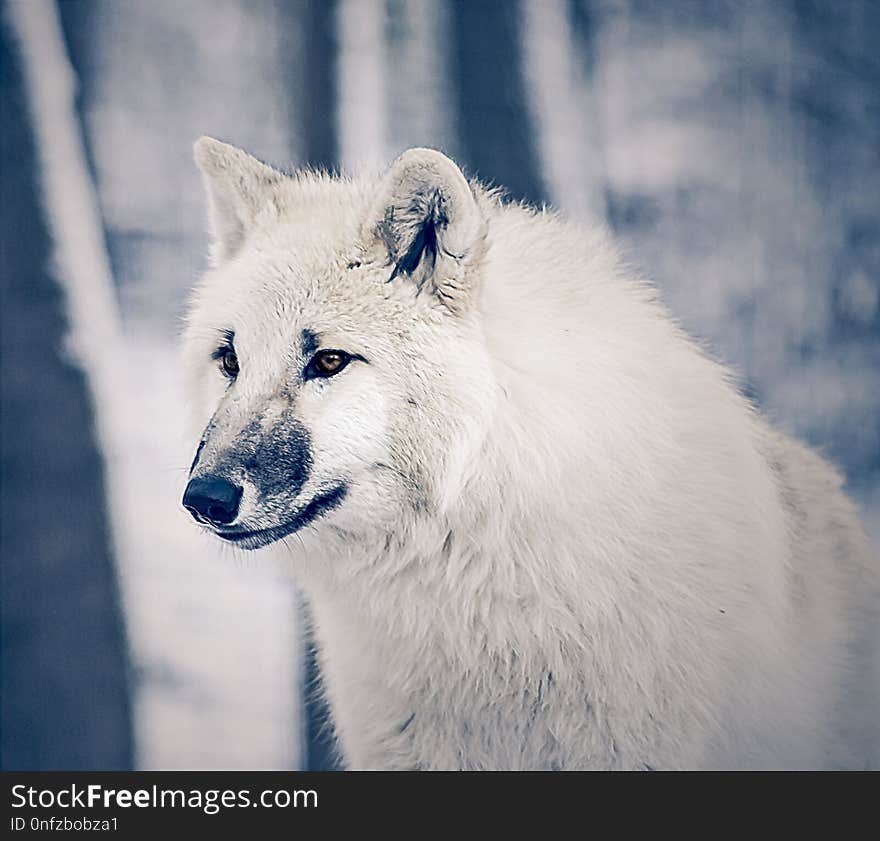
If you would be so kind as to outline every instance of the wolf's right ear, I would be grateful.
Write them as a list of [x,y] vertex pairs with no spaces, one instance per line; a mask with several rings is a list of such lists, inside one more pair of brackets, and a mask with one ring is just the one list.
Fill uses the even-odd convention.
[[284,175],[240,149],[204,135],[194,143],[194,158],[202,174],[209,203],[209,216],[213,238],[211,258],[215,266],[232,257],[241,246],[257,214],[265,204],[270,190],[284,179]]

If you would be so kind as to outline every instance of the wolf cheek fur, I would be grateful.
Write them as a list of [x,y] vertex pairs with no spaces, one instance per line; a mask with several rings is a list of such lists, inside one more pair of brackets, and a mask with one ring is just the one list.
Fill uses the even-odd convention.
[[[503,202],[434,150],[409,150],[380,178],[340,179],[305,171],[288,177],[228,145],[203,137],[195,147],[209,195],[213,265],[195,291],[186,338],[187,367],[204,443],[195,471],[217,470],[243,489],[235,519],[214,529],[222,537],[252,531],[274,538],[312,602],[324,680],[343,757],[350,768],[567,768],[862,767],[878,763],[878,567],[835,470],[810,450],[769,426],[730,385],[730,376],[679,330],[650,287],[627,272],[603,234],[576,229],[553,214]],[[285,476],[283,427],[292,422],[309,442],[308,472]],[[222,371],[215,354],[229,332],[234,335],[235,364]],[[327,376],[307,376],[321,352],[330,353]],[[243,431],[263,458],[247,460],[240,445]],[[287,540],[283,524],[293,524],[298,539]]]

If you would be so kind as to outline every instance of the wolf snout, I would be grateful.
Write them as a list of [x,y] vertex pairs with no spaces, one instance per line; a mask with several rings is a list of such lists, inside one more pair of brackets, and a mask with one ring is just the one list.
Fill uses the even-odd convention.
[[243,491],[241,487],[219,476],[209,475],[191,479],[186,488],[183,499],[183,505],[197,521],[213,525],[227,525],[236,519]]

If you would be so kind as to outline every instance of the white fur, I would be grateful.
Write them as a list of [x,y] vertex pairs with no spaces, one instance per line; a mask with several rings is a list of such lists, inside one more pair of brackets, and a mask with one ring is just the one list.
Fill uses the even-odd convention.
[[[858,768],[878,765],[878,567],[836,470],[811,451],[768,425],[736,390],[729,375],[678,328],[649,286],[624,266],[604,234],[573,227],[554,214],[504,203],[436,152],[411,149],[384,178],[334,179],[309,173],[283,178],[237,150],[204,138],[197,152],[216,208],[233,209],[216,227],[218,264],[196,291],[186,348],[202,424],[222,410],[225,430],[210,434],[207,445],[219,453],[253,417],[268,427],[282,406],[292,406],[312,436],[314,463],[309,480],[290,506],[297,510],[329,482],[345,479],[350,490],[342,505],[278,545],[312,602],[326,691],[345,763],[352,768]],[[323,345],[360,353],[367,359],[329,380],[303,383],[294,338],[304,327],[321,334]],[[420,219],[437,222],[437,259],[388,279]],[[210,356],[218,329],[233,327],[243,372],[227,387]],[[283,514],[249,495],[239,519],[250,528],[273,523]]]

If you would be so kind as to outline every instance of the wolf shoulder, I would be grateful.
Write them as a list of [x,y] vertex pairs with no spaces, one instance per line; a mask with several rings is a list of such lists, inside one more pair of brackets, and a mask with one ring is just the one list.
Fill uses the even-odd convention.
[[[844,478],[836,466],[818,452],[787,433],[765,424],[763,432],[762,449],[776,482],[785,517],[787,531],[792,547],[790,566],[792,597],[803,609],[820,604],[819,594],[824,593],[831,602],[829,609],[865,607],[852,615],[853,621],[873,615],[877,631],[876,639],[880,640],[880,561],[862,526],[857,506],[846,492]],[[834,603],[835,594],[848,604]]]

